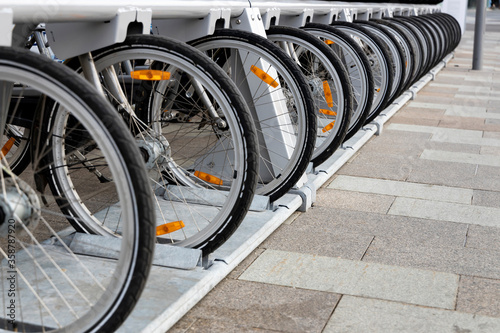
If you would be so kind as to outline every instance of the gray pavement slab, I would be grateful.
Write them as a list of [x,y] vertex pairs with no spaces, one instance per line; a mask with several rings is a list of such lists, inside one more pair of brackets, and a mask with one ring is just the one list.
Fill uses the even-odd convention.
[[500,192],[494,191],[474,190],[472,202],[473,205],[492,207],[500,208]]
[[352,234],[339,230],[328,225],[319,226],[317,225],[302,225],[298,224],[293,226],[282,226],[265,241],[261,244],[261,248],[267,249],[289,251],[293,252],[357,260],[361,259],[374,237],[369,235]]
[[500,319],[452,311],[417,306],[379,300],[348,296],[344,296],[336,309],[323,333],[348,333],[376,332],[399,333],[403,332],[412,333],[470,333],[474,332],[489,333],[496,333],[500,331]]
[[487,249],[439,247],[435,247],[409,243],[402,243],[396,240],[379,237],[374,239],[363,259],[364,261],[406,267],[411,267],[435,271],[452,273],[462,275],[476,276],[494,279],[500,279],[500,268],[498,264],[500,261],[500,254],[498,250],[494,249]]
[[462,312],[473,313],[471,314],[495,317],[500,318],[500,280],[484,279],[485,278],[466,276],[461,276],[459,286],[459,293],[458,293],[456,310]]
[[398,197],[387,214],[413,217],[436,220],[472,224],[495,227],[500,227],[500,208],[486,207],[476,206],[461,204],[418,199]]
[[320,332],[328,320],[333,310],[340,299],[340,295],[333,293],[328,293],[312,290],[306,290],[267,284],[251,283],[239,280],[227,279],[221,283],[195,307],[189,316],[219,322],[222,327],[230,328],[257,329],[264,331],[307,332]]
[[287,286],[304,289],[322,291],[390,300],[441,308],[451,309],[455,307],[456,294],[458,290],[458,275],[424,270],[356,261],[290,252],[270,250],[266,250],[239,278],[242,280]]
[[[305,214],[298,218],[295,223],[305,226],[312,226],[320,230],[327,228],[334,230],[339,234],[364,235],[372,236],[376,238],[383,237],[406,244],[434,247],[445,247],[462,248],[467,235],[468,225],[449,222],[373,213],[364,212],[357,210],[334,209],[328,206],[313,207],[312,215]],[[363,206],[362,201],[358,206]],[[323,192],[331,192],[331,190],[326,191]]]
[[488,227],[477,225],[470,225],[468,229],[467,236],[467,240],[465,246],[470,248],[492,250],[500,251],[500,228],[494,227]]
[[327,188],[351,191],[373,193],[402,197],[439,201],[452,202],[466,204],[471,204],[473,193],[472,189],[454,188],[434,185],[413,183],[360,177],[355,177],[340,175]]
[[[382,195],[370,193],[362,193],[347,191],[331,191],[325,190],[317,193],[317,202],[316,207],[325,207],[360,211],[376,213],[386,214],[394,202],[395,197],[393,196]],[[363,202],[363,206],[359,204]]]

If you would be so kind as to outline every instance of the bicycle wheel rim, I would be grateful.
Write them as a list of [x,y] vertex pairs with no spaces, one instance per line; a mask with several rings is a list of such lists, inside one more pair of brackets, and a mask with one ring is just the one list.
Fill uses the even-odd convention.
[[[108,324],[112,316],[119,306],[132,281],[132,273],[135,269],[138,246],[138,224],[124,222],[121,226],[122,239],[127,240],[120,243],[120,252],[112,275],[107,277],[108,281],[107,286],[100,294],[94,290],[95,298],[92,304],[83,305],[80,303],[73,306],[84,308],[83,315],[66,317],[68,313],[62,308],[61,304],[57,304],[57,313],[46,304],[43,309],[35,309],[46,313],[51,312],[51,316],[37,319],[35,314],[31,313],[29,307],[24,309],[28,312],[20,314],[22,319],[30,318],[25,322],[18,322],[17,327],[29,326],[33,329],[49,328],[55,328],[59,331],[96,331]],[[138,221],[136,206],[135,195],[129,186],[130,182],[130,175],[126,171],[125,162],[119,154],[117,147],[103,123],[96,117],[90,116],[85,102],[78,96],[47,74],[29,66],[11,61],[0,61],[0,68],[3,83],[7,81],[18,84],[22,83],[36,88],[39,92],[56,99],[59,105],[69,110],[96,139],[103,154],[113,160],[112,164],[108,165],[112,175],[125,181],[116,183],[116,193],[121,203],[126,207],[122,211],[123,221]],[[24,253],[16,253],[18,260],[17,271],[26,286],[19,284],[17,290],[18,296],[25,293],[31,276],[22,273],[26,268],[21,259],[26,258],[25,253],[30,253],[26,248]],[[94,281],[89,282],[91,286],[103,277],[97,277],[87,268],[82,271],[90,275]],[[33,238],[34,243],[38,245],[35,234],[23,227],[26,235]],[[40,232],[40,224],[50,224],[42,216],[36,233]],[[50,285],[38,297],[50,295]],[[68,250],[71,260],[76,260],[72,252]],[[68,271],[67,276],[82,273]],[[41,307],[41,298],[33,301]],[[17,243],[21,245],[25,242],[20,238]],[[26,304],[26,300],[18,304]],[[42,213],[47,212],[44,207]],[[57,285],[61,289],[65,286]],[[83,267],[85,263],[79,263]],[[77,302],[74,298],[71,302]],[[34,161],[38,160],[35,155]],[[39,249],[43,248],[38,244]]]
[[[304,79],[286,54],[270,42],[259,38],[260,43],[256,44],[250,43],[246,40],[237,36],[231,36],[232,33],[247,35],[243,32],[218,30],[217,34],[192,42],[195,47],[205,53],[218,54],[223,54],[224,59],[234,59],[238,57],[245,60],[254,57],[259,61],[263,61],[269,65],[265,70],[271,68],[279,74],[277,90],[282,92],[287,89],[287,105],[293,102],[293,108],[288,107],[282,111],[286,118],[284,122],[285,129],[281,130],[277,127],[256,121],[261,156],[260,161],[259,183],[255,194],[267,195],[274,201],[291,189],[304,173],[312,155],[315,138],[316,119],[313,112],[312,99]],[[255,119],[257,118],[255,109],[260,106],[257,95],[243,93]],[[286,134],[291,141],[273,138],[273,134],[265,134],[262,127]],[[246,78],[248,70],[253,64],[255,60],[249,60],[249,64],[244,62],[245,71],[238,76],[235,72],[230,75],[233,80],[237,77]],[[280,145],[280,149],[273,149],[269,145],[265,147],[266,137],[271,144],[275,141]],[[282,164],[275,163],[267,154],[273,154]],[[283,146],[291,151],[288,156],[283,155]],[[236,82],[237,87],[242,91],[244,82]],[[226,70],[231,69],[231,64],[225,62]],[[290,117],[295,117],[292,124]],[[259,85],[266,84],[259,81]],[[281,96],[278,100],[285,100]],[[274,116],[269,118],[278,119]],[[229,56],[230,51],[234,53]]]
[[[145,102],[154,114],[149,113],[149,129],[136,136],[139,141],[149,139],[147,133],[150,129],[168,142],[168,152],[161,153],[170,156],[167,162],[157,162],[149,166],[150,176],[155,192],[162,191],[160,195],[155,195],[159,220],[158,227],[179,221],[185,226],[180,229],[158,236],[158,241],[178,246],[202,248],[204,252],[212,252],[224,242],[215,238],[230,224],[238,226],[249,207],[253,194],[254,182],[248,170],[253,170],[256,164],[252,144],[249,140],[250,133],[248,128],[244,131],[238,117],[234,99],[229,98],[226,93],[202,67],[201,63],[194,62],[192,49],[190,58],[173,51],[168,51],[167,45],[162,44],[162,39],[150,36],[145,41],[156,40],[161,47],[153,45],[149,47],[140,42],[142,37],[130,37],[131,42],[124,45],[119,45],[107,50],[96,51],[94,57],[97,70],[101,72],[106,68],[127,62],[147,60],[155,64],[166,64],[176,70],[168,74],[173,77],[177,74],[187,75],[195,78],[217,103],[217,107],[227,124],[227,128],[224,133],[215,131],[209,127],[196,130],[197,124],[192,122],[179,123],[179,132],[170,131],[164,129],[175,123],[167,123],[163,129],[160,118],[161,104],[162,84],[167,84],[173,80],[158,81],[154,86],[155,93],[150,95]],[[222,162],[229,170],[224,169],[217,173],[202,169],[201,163],[214,163],[213,170]],[[200,141],[200,149],[190,156],[185,153],[191,139]],[[221,181],[220,185],[205,181],[196,175],[196,172],[205,173]],[[219,147],[218,135],[223,136],[227,150]],[[137,104],[132,99],[134,94],[130,94],[129,104]],[[226,154],[221,162],[218,153]],[[196,110],[196,105],[192,103],[191,108]],[[235,227],[227,228],[233,233]],[[224,233],[224,241],[229,236]],[[162,170],[169,175],[160,174]],[[120,69],[118,73],[126,73]],[[133,65],[132,69],[140,68]],[[198,162],[192,162],[195,157]],[[216,203],[211,200],[216,197]],[[128,85],[133,89],[133,84]]]

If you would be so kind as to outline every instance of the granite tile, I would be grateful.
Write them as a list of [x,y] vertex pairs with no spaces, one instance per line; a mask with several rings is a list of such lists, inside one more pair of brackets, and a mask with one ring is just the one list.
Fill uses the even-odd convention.
[[478,277],[465,276],[461,276],[459,284],[459,289],[456,311],[471,313],[475,315],[481,315],[493,317],[500,317],[500,280],[486,279]]
[[500,251],[500,228],[496,227],[489,227],[477,225],[470,225],[468,230],[467,237],[466,247],[478,249],[493,250]]
[[293,288],[239,280],[224,280],[191,310],[190,316],[207,320],[222,321],[226,325],[237,324],[242,327],[271,331],[300,332],[319,332],[323,328],[340,298],[339,294]]
[[296,220],[296,224],[306,226],[310,226],[318,230],[330,229],[339,234],[356,235],[363,235],[388,238],[406,245],[419,245],[433,247],[450,247],[463,248],[467,233],[468,226],[464,224],[398,216],[394,216],[382,214],[369,213],[358,211],[336,209],[325,206],[326,207],[315,207],[311,214],[315,214],[313,219],[310,215],[305,214]]
[[431,332],[440,333],[471,333],[475,332],[486,333],[495,333],[500,331],[500,319],[452,311],[418,306],[380,300],[349,296],[344,296],[335,311],[322,333],[361,333],[365,332],[378,333],[427,333]]
[[369,297],[448,309],[454,309],[458,283],[458,275],[431,271],[356,261],[281,251],[268,250],[259,257],[240,278],[244,280],[315,290],[344,294]]
[[[387,195],[361,193],[349,191],[325,189],[317,193],[317,202],[314,207],[327,207],[341,209],[345,209],[377,213],[386,214],[394,201],[395,197]],[[363,205],[359,205],[362,201]]]
[[351,234],[337,230],[329,226],[321,227],[306,225],[304,226],[297,226],[291,227],[287,226],[283,226],[261,244],[260,248],[267,249],[289,251],[300,253],[333,257],[355,260],[360,260],[374,237],[369,235]]
[[436,220],[479,225],[495,227],[500,227],[500,208],[485,207],[445,202],[397,197],[388,214],[392,215],[405,216]]
[[500,191],[492,191],[474,190],[472,204],[474,205],[500,208]]
[[500,252],[496,250],[468,248],[469,247],[455,248],[435,247],[410,244],[400,244],[393,240],[385,239],[381,237],[376,237],[370,246],[362,261],[417,268],[450,273],[496,279],[500,279]]
[[401,197],[414,198],[439,201],[452,202],[464,204],[470,204],[472,199],[473,191],[469,189],[447,187],[434,185],[376,179],[370,178],[339,175],[327,188],[346,191],[351,191]]

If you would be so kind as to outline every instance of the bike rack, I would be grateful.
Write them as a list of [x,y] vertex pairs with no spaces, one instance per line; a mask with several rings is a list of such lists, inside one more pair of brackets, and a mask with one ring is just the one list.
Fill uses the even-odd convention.
[[[123,41],[129,33],[149,33],[151,27],[154,34],[163,35],[187,41],[213,33],[216,28],[226,28],[241,29],[265,36],[266,29],[277,24],[300,28],[309,22],[328,24],[336,20],[342,21],[363,20],[401,15],[411,16],[441,11],[438,6],[346,3],[340,2],[300,1],[279,2],[257,1],[173,1],[145,0],[131,6],[123,6],[119,0],[98,1],[93,0],[47,5],[45,0],[12,0],[12,4],[0,4],[0,46],[11,46],[15,37],[11,33],[13,25],[46,23],[47,31],[53,49],[59,58],[70,57]],[[148,283],[142,297],[134,310],[119,331],[164,331],[172,326],[277,228],[297,210],[304,212],[314,204],[316,191],[374,135],[381,135],[385,122],[404,105],[444,67],[451,58],[450,54],[389,106],[371,123],[357,133],[326,161],[314,169],[310,167],[295,189],[272,204],[267,197],[256,196],[252,209],[234,235],[208,258],[202,258],[199,250],[179,248],[166,245],[157,245],[155,259]],[[71,230],[65,230],[74,252],[106,258],[113,258],[114,245],[109,241],[104,248],[99,236],[72,234]],[[105,273],[105,264],[94,268]],[[280,106],[274,103],[274,112],[278,115]],[[79,37],[78,41],[72,38],[76,32]]]

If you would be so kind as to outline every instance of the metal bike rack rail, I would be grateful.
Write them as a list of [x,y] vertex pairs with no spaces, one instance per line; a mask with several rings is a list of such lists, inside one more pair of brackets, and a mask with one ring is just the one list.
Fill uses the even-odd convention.
[[[410,16],[438,12],[439,6],[348,3],[342,2],[299,1],[274,2],[260,1],[175,1],[154,0],[132,1],[126,7],[121,0],[55,1],[49,3],[45,0],[13,0],[0,4],[0,45],[10,46],[13,40],[12,36],[13,24],[19,26],[46,23],[57,39],[53,44],[56,51],[69,56],[76,52],[86,52],[124,40],[131,22],[142,23],[143,32],[148,33],[151,24],[155,33],[168,35],[168,26],[177,26],[176,33],[169,35],[186,41],[212,33],[218,27],[235,28],[234,19],[244,20],[237,27],[263,35],[271,23],[297,27],[303,26],[306,22],[330,23],[334,20],[351,21],[355,18],[360,20],[397,14]],[[185,255],[191,258],[191,264],[162,262],[160,257],[156,260],[144,293],[136,307],[119,331],[163,332],[171,327],[296,210],[305,211],[314,203],[316,191],[374,135],[381,134],[385,122],[403,106],[445,66],[452,56],[447,57],[384,110],[372,123],[366,126],[350,139],[332,156],[314,170],[310,169],[298,190],[284,196],[272,205],[270,210],[250,212],[234,235],[209,258],[199,258],[196,253],[161,248],[159,252],[165,257],[172,256],[178,258]],[[78,31],[80,43],[68,45],[73,31]],[[83,236],[82,241],[92,244],[93,240]],[[105,270],[105,265],[94,268]],[[93,251],[85,248],[81,252]],[[81,28],[89,29],[86,34]],[[165,265],[179,268],[166,268]]]

